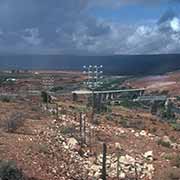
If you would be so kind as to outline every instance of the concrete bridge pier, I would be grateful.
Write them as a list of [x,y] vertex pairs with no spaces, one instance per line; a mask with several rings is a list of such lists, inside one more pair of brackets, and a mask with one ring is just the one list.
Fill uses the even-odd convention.
[[144,90],[141,90],[139,94],[139,96],[142,96],[144,94]]
[[78,100],[78,95],[75,93],[73,93],[72,97],[74,102],[77,102]]

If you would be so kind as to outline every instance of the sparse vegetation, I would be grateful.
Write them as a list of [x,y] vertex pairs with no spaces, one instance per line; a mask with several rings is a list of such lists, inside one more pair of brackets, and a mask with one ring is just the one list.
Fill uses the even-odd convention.
[[175,168],[171,168],[171,169],[167,171],[167,174],[166,172],[163,178],[165,180],[179,180],[180,176],[180,169]]
[[158,142],[158,145],[160,145],[167,148],[171,148],[171,146],[170,142],[166,142],[160,139]]
[[62,128],[61,126],[60,132],[63,134],[73,136],[73,135],[76,131],[75,127],[73,126],[67,127],[63,126]]
[[173,157],[171,162],[172,166],[176,166],[174,167],[180,168],[180,155],[179,154]]
[[169,122],[174,122],[175,120],[175,115],[172,111],[171,107],[169,107],[166,109],[165,107],[161,107],[160,110],[160,116],[162,119],[163,120]]
[[1,160],[0,163],[0,179],[3,180],[26,180],[26,179],[22,171],[23,170],[18,169],[15,163],[16,162],[10,161]]
[[37,145],[38,147],[38,149],[39,153],[48,154],[49,154],[49,149],[47,144],[41,144]]
[[[70,94],[73,87],[76,90],[75,86],[70,87],[72,82],[78,86],[78,82],[74,79],[72,81],[72,76],[63,78],[63,75],[57,75],[56,84],[58,87],[53,89],[54,93],[50,93],[55,97],[51,103],[45,104],[49,102],[48,92],[42,92],[41,97],[39,94],[42,85],[40,84],[42,73],[35,75],[25,83],[34,89],[39,88],[37,96],[33,96],[29,93],[27,97],[14,99],[7,103],[1,102],[1,117],[4,129],[8,132],[15,132],[16,134],[5,133],[1,130],[0,147],[0,153],[4,159],[16,159],[18,165],[24,168],[28,175],[32,174],[35,178],[30,179],[35,180],[36,178],[49,179],[91,179],[96,178],[94,173],[98,174],[98,166],[101,167],[102,142],[107,143],[107,178],[115,179],[116,174],[117,162],[116,155],[120,153],[122,164],[126,165],[119,172],[125,172],[125,179],[137,179],[142,175],[142,179],[163,180],[179,180],[180,158],[177,154],[179,150],[179,125],[178,119],[180,119],[176,112],[177,121],[168,123],[166,118],[161,119],[167,122],[162,122],[157,116],[158,111],[154,116],[149,112],[152,102],[144,102],[138,103],[130,100],[136,97],[140,93],[120,93],[116,96],[112,96],[113,100],[104,96],[101,97],[102,103],[98,102],[98,96],[96,102],[98,108],[104,113],[99,113],[95,112],[94,118],[95,122],[91,124],[92,107],[86,108],[87,100],[87,96],[79,96],[78,100],[73,102]],[[18,82],[22,87],[12,86],[12,93],[16,93],[16,88],[21,90],[24,94],[27,88],[24,85],[24,79]],[[19,118],[16,114],[23,109],[26,114]],[[157,104],[158,110],[164,106],[164,102]],[[134,176],[136,167],[139,171],[136,178]],[[162,173],[164,168],[167,168],[166,176]],[[80,166],[85,163],[89,163],[85,168]],[[23,128],[24,118],[28,120]],[[137,157],[137,167],[133,162]],[[0,175],[0,180],[9,180],[9,178],[4,179]],[[58,110],[56,116],[51,115]],[[127,81],[123,87],[128,87]],[[180,107],[180,103],[176,103],[177,107]],[[127,162],[132,160],[132,165]],[[90,163],[95,163],[94,168]],[[151,95],[148,91],[145,95]],[[113,104],[113,102],[117,102],[117,106]],[[115,88],[114,85],[108,88]],[[17,112],[10,115],[10,112]],[[42,121],[35,121],[40,118]],[[134,86],[129,86],[136,88],[136,83]],[[151,177],[146,177],[148,173]],[[162,139],[158,142],[157,143],[157,139]],[[69,87],[68,91],[65,86]],[[87,175],[91,174],[92,178]],[[157,91],[154,95],[158,95]],[[172,96],[170,91],[169,96]],[[63,95],[60,96],[61,91]],[[95,168],[92,173],[90,172]]]
[[119,105],[124,107],[126,108],[133,109],[142,108],[144,107],[140,104],[142,103],[136,102],[135,102],[127,100],[124,100],[120,102]]
[[52,87],[51,91],[54,92],[60,91],[64,89],[62,86],[58,86],[53,88]]
[[0,100],[3,102],[9,103],[10,102],[10,98],[6,97],[4,97]]
[[175,123],[171,124],[173,129],[176,131],[180,131],[180,123]]
[[41,96],[44,103],[50,103],[51,101],[51,97],[47,92],[43,91],[42,93],[41,91]]
[[9,133],[13,133],[19,128],[22,126],[23,126],[24,121],[23,114],[18,112],[17,114],[17,112],[12,114],[4,121],[4,126],[5,130]]

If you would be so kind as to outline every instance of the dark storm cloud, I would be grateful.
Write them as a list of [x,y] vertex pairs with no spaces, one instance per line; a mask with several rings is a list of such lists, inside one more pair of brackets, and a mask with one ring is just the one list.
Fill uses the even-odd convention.
[[70,0],[66,1],[54,0],[48,1],[50,0],[16,0],[18,1],[10,0],[1,0],[0,3],[0,25],[1,25],[8,28],[22,28],[41,25],[45,23],[49,23],[49,25],[54,25],[60,22],[61,21],[65,21],[71,19],[71,22],[72,21],[78,17],[80,12],[85,6],[85,5],[82,0]]
[[[59,49],[59,51],[63,51],[75,49],[76,45],[74,44],[73,39],[80,30],[81,26],[84,28],[83,32],[88,36],[99,36],[109,32],[109,27],[102,23],[98,23],[96,19],[88,16],[86,12],[86,8],[88,7],[89,0],[26,0],[0,0],[0,28],[3,33],[3,38],[0,37],[0,43],[3,45],[14,42],[15,38],[17,41],[24,41],[21,45],[26,42],[30,45],[38,45],[42,48],[46,47]],[[19,43],[14,44],[17,46]]]

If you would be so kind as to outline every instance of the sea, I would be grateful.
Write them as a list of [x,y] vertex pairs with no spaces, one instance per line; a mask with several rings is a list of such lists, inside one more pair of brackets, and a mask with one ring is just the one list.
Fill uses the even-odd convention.
[[36,70],[64,70],[83,71],[83,66],[94,65],[103,65],[103,70],[105,74],[120,75],[160,75],[168,72],[180,70],[180,54],[172,54],[150,55],[121,55],[99,56],[88,56],[82,55],[84,56],[72,55],[47,55],[25,54],[4,54],[0,56],[0,69],[3,70],[17,69]]

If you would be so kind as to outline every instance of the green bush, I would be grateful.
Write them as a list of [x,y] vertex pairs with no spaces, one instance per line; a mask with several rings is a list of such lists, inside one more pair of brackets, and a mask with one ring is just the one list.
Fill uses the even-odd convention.
[[135,109],[139,108],[142,108],[142,106],[139,102],[135,102],[127,100],[122,101],[120,102],[120,106],[122,106],[126,108],[132,109],[137,108]]
[[17,168],[16,164],[12,161],[4,161],[4,160],[2,161],[1,159],[0,164],[0,179],[3,180],[25,180],[25,177],[20,169]]
[[41,91],[41,96],[44,103],[50,103],[51,101],[51,97],[52,96],[48,95],[48,93],[43,91],[42,93]]
[[10,98],[6,97],[4,97],[0,100],[3,102],[9,103],[10,102]]
[[171,148],[171,144],[168,142],[162,141],[164,140],[159,140],[158,143],[158,145],[160,145],[164,147]]
[[39,153],[48,154],[50,153],[49,149],[47,144],[41,144],[37,145],[38,147],[37,146]]
[[173,123],[172,126],[175,131],[180,131],[180,124],[178,123]]
[[4,125],[5,130],[9,133],[13,133],[24,124],[24,119],[22,113],[16,113],[18,112],[11,114],[10,117],[9,117],[5,120]]
[[64,126],[60,128],[60,132],[65,135],[71,135],[72,136],[76,131],[75,127],[66,127]]
[[120,120],[119,123],[125,128],[129,128],[130,126],[130,124],[128,120],[124,118]]
[[176,168],[180,168],[180,155],[175,155],[177,156],[173,157],[171,163],[172,165],[178,167]]
[[55,92],[60,91],[64,89],[62,86],[58,86],[53,88],[52,87],[51,92]]

